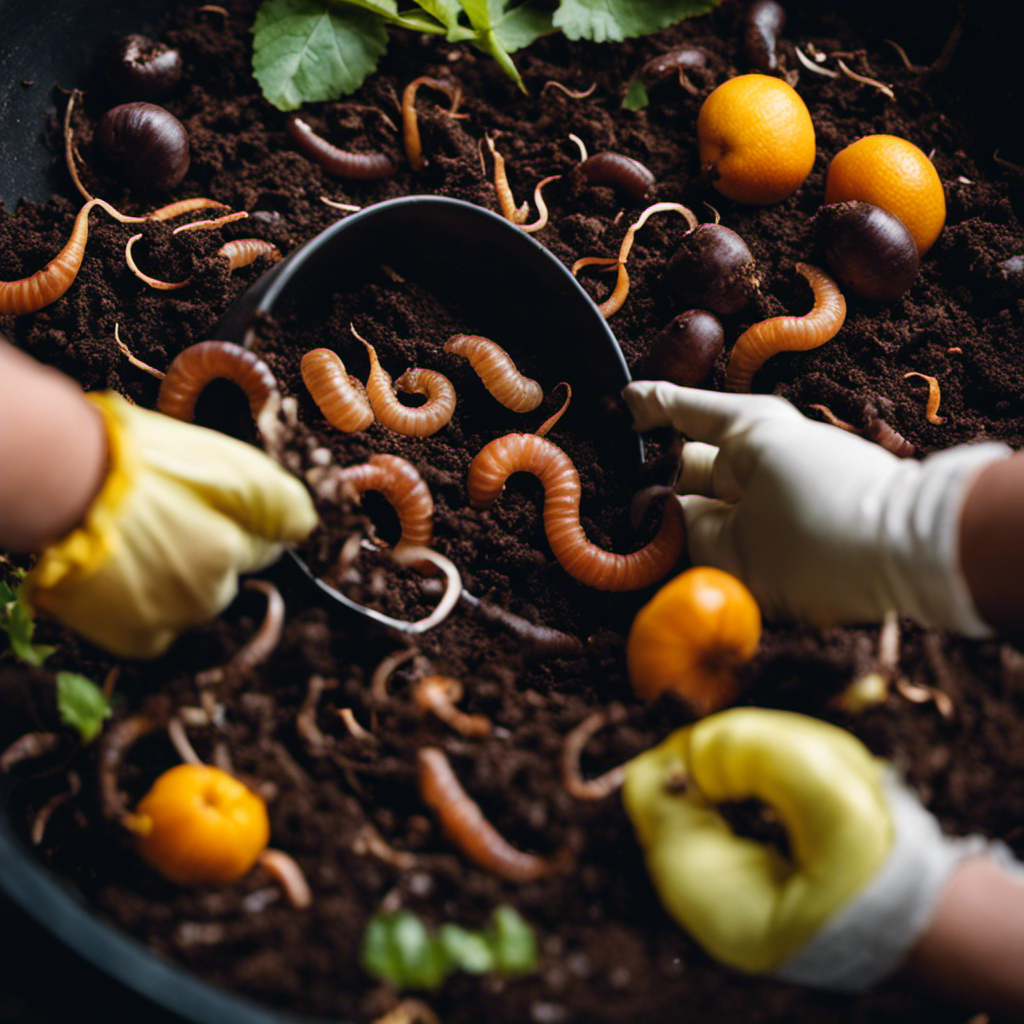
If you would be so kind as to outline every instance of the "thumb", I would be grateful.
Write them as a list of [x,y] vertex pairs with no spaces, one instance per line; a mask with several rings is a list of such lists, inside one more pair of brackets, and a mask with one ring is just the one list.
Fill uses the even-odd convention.
[[678,498],[683,510],[687,533],[688,549],[693,565],[710,565],[741,578],[739,558],[731,537],[735,506],[719,500],[698,495],[686,495]]

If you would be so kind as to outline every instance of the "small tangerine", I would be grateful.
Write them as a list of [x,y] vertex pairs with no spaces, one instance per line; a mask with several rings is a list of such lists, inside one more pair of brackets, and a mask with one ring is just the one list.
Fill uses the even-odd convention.
[[802,185],[812,168],[815,157],[815,133],[809,111],[799,94],[783,80],[772,76],[753,73],[734,77],[716,88],[705,100],[698,114],[697,133],[701,167],[714,170],[714,187],[728,198],[745,204],[765,205],[779,202],[791,195]]
[[902,220],[915,240],[920,257],[932,246],[944,226],[946,207],[942,183],[933,163],[919,147],[901,137],[884,134],[863,136],[836,154],[827,169],[824,201],[826,205],[851,200],[859,200],[878,206]]
[[758,605],[746,586],[733,575],[712,567],[693,567],[666,583],[635,616],[626,646],[627,667],[632,686],[642,699],[652,700],[668,689],[679,693],[700,714],[709,714],[730,704],[739,692],[738,668],[752,658],[760,643],[761,619]]

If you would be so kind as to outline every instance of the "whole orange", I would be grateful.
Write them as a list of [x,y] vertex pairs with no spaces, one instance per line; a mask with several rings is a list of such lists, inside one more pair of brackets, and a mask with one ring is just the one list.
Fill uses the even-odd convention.
[[129,815],[124,824],[136,834],[138,851],[146,861],[168,879],[183,884],[226,882],[236,879],[248,872],[269,841],[269,822],[264,801],[232,776],[216,768],[201,765],[183,764],[164,772],[138,804],[135,814]]
[[642,699],[651,700],[669,688],[680,694],[700,713],[707,714],[725,707],[735,699],[739,688],[738,668],[754,656],[760,641],[761,625],[759,606],[743,583],[732,575],[713,567],[697,567],[687,570],[662,587],[636,615],[629,634],[626,652],[628,673],[634,690]]
[[732,78],[716,88],[705,100],[698,114],[697,133],[701,167],[714,170],[714,187],[726,197],[742,203],[764,205],[779,202],[797,190],[809,174],[815,158],[815,134],[809,111],[798,93],[782,79],[760,74],[747,74]]
[[915,240],[920,255],[924,254],[936,240],[945,222],[946,208],[942,184],[934,165],[925,153],[914,144],[900,137],[884,134],[876,134],[862,137],[835,155],[827,171],[824,203],[830,204],[851,200],[865,201],[885,210],[901,219]]

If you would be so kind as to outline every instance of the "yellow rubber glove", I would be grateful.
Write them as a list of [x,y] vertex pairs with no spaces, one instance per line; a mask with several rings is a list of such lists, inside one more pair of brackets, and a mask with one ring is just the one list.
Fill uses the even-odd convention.
[[[895,969],[930,919],[943,884],[960,860],[981,850],[984,841],[946,839],[929,813],[856,738],[839,728],[799,714],[740,707],[722,712],[676,732],[628,765],[623,800],[643,848],[650,876],[665,908],[714,957],[739,970],[849,991],[864,989]],[[762,800],[775,811],[788,836],[791,860],[769,845],[735,835],[715,805],[752,798]]]
[[107,428],[109,463],[107,479],[80,527],[44,551],[24,582],[28,601],[95,643],[122,657],[149,658],[160,655],[182,631],[216,616],[237,594],[238,574],[259,570],[278,558],[285,544],[306,538],[318,521],[306,488],[256,448],[222,434],[130,405],[114,393],[96,393],[86,396],[101,410]]

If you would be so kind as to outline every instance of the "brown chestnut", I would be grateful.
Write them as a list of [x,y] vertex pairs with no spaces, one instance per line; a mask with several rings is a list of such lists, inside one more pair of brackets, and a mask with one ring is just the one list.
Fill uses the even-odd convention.
[[182,180],[190,164],[189,137],[182,123],[163,107],[143,102],[134,102],[117,106],[107,111],[97,125],[95,140],[100,152],[125,180],[137,187],[162,190],[173,188]]
[[653,340],[640,369],[642,378],[664,380],[683,386],[697,386],[707,377],[724,345],[724,330],[718,318],[711,313],[700,309],[691,309],[675,317]]
[[822,207],[818,215],[824,240],[824,258],[826,264],[838,280],[850,291],[863,298],[879,301],[894,301],[904,294],[918,276],[920,263],[916,244],[908,228],[898,217],[874,205],[861,201],[850,201]]
[[670,287],[683,305],[702,307],[720,315],[736,314],[745,307],[756,293],[759,285],[754,259],[747,245],[737,233],[720,224],[703,224],[687,234],[668,264],[667,274]]
[[144,100],[154,100],[168,95],[181,80],[183,67],[180,51],[140,34],[131,34],[120,39],[107,55],[105,65],[106,78],[118,97],[123,99]]
[[786,20],[786,10],[775,0],[755,0],[747,10],[744,29],[744,50],[749,66],[755,70],[768,74],[776,74],[779,68],[776,47]]

